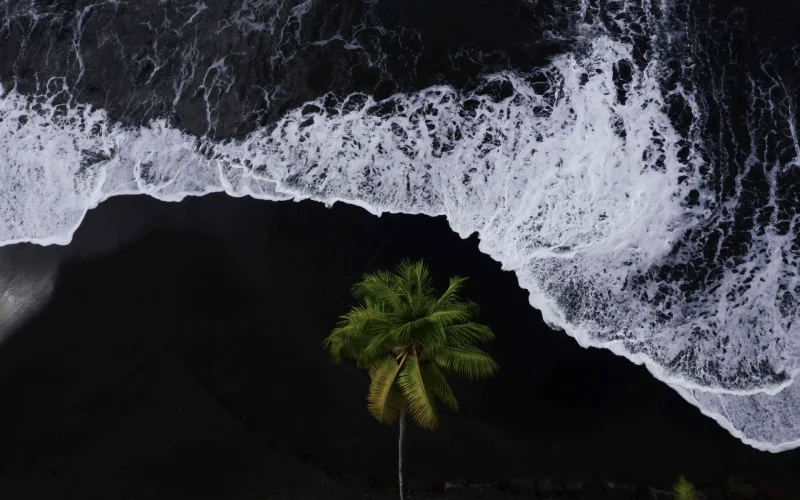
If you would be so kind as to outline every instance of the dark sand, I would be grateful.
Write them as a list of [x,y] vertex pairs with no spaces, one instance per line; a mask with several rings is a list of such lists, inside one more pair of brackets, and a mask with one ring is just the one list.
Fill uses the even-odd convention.
[[443,414],[441,430],[431,433],[411,427],[408,448],[409,475],[414,486],[442,479],[496,480],[512,477],[604,477],[667,488],[680,472],[702,486],[723,490],[724,479],[734,474],[785,499],[800,488],[800,452],[768,454],[743,445],[639,366],[602,350],[581,348],[568,335],[548,329],[513,276],[477,250],[477,239],[460,240],[440,217],[387,215],[377,218],[360,209],[338,203],[330,210],[317,203],[272,203],[215,195],[168,205],[141,196],[113,199],[90,212],[69,248],[26,246],[15,251],[21,266],[61,261],[56,289],[48,305],[0,346],[0,498],[162,499],[333,498],[355,498],[355,492],[329,489],[360,483],[382,490],[394,487],[397,429],[378,425],[365,410],[367,375],[347,365],[331,366],[319,343],[351,303],[348,288],[365,271],[394,266],[402,257],[426,258],[441,285],[453,273],[471,276],[466,295],[484,306],[480,319],[493,328],[499,338],[489,349],[503,367],[496,380],[453,384],[462,411]]

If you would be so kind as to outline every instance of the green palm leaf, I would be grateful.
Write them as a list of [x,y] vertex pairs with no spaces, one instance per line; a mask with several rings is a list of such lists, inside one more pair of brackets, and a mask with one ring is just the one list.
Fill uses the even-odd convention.
[[448,343],[455,345],[473,345],[486,343],[491,341],[495,338],[494,334],[489,327],[477,323],[469,322],[467,323],[451,325],[445,328],[445,333]]
[[396,286],[396,276],[389,272],[382,271],[372,273],[368,273],[363,276],[361,281],[355,284],[352,289],[352,293],[356,298],[363,299],[377,303],[385,303],[397,308],[399,304],[399,295]]
[[400,264],[397,269],[397,274],[403,284],[403,288],[408,292],[409,297],[414,296],[432,295],[433,291],[432,284],[427,266],[421,261],[412,262],[412,261],[405,259]]
[[356,358],[360,366],[370,366],[375,363],[380,362],[395,351],[400,345],[391,334],[391,332],[382,331],[366,341],[358,357]]
[[431,326],[433,322],[430,317],[421,317],[402,322],[393,328],[391,332],[392,336],[400,342],[407,343],[411,340],[414,333],[418,333],[421,329],[427,326]]
[[472,315],[468,309],[463,305],[449,305],[444,308],[439,309],[431,313],[427,317],[432,321],[440,322],[443,326],[448,326],[453,324],[462,323],[470,320]]
[[367,399],[369,412],[381,423],[390,424],[396,420],[403,402],[403,398],[396,383],[399,374],[405,365],[405,356],[398,361],[393,358],[387,358],[373,366],[370,371],[371,383]]
[[412,419],[423,429],[432,430],[436,429],[438,425],[438,419],[436,415],[434,400],[431,388],[426,387],[420,364],[416,355],[407,357],[405,365],[402,369],[398,378],[398,383],[406,402],[408,412]]
[[428,362],[422,365],[421,370],[425,386],[430,388],[434,395],[453,411],[458,411],[458,403],[452,390],[441,371],[435,363]]
[[489,377],[495,374],[499,368],[496,362],[486,353],[475,347],[471,346],[440,345],[431,347],[426,350],[426,355],[433,361],[448,371],[453,372],[470,379],[476,379]]
[[384,331],[389,323],[389,319],[384,311],[379,308],[359,306],[354,308],[347,314],[342,316],[339,324],[323,342],[323,347],[329,350],[334,362],[339,362],[342,357],[358,358],[372,336]]
[[440,297],[437,302],[440,306],[452,304],[460,304],[460,300],[458,293],[462,290],[467,279],[466,277],[454,277],[450,279],[448,288]]

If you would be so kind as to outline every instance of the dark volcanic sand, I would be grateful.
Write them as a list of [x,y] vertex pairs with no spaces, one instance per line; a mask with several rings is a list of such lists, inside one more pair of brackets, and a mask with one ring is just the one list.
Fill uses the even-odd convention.
[[394,266],[401,257],[425,257],[442,284],[453,273],[471,276],[466,295],[484,306],[481,318],[499,337],[490,350],[503,368],[496,380],[454,384],[462,411],[442,414],[442,428],[433,434],[411,427],[408,463],[412,483],[423,485],[434,479],[492,480],[513,477],[607,477],[666,488],[682,472],[700,486],[721,489],[725,478],[733,474],[790,498],[800,485],[800,453],[768,454],[743,445],[641,368],[604,350],[580,348],[570,336],[548,329],[513,276],[477,249],[477,239],[460,240],[441,218],[400,215],[373,216],[360,209],[338,203],[331,210],[317,203],[272,203],[215,195],[168,205],[143,197],[114,198],[89,213],[70,247],[16,247],[20,266],[63,260],[55,291],[48,305],[0,346],[0,499],[35,498],[225,498],[323,498],[324,481],[367,481],[380,490],[393,487],[395,477],[396,429],[376,424],[364,409],[368,376],[347,365],[331,366],[319,343],[350,303],[349,286],[365,271]]

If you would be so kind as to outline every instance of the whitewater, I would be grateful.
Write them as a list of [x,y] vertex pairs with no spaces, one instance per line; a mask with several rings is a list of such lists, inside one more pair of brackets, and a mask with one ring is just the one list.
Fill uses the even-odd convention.
[[[716,75],[702,64],[733,48],[708,45],[696,29],[691,3],[644,1],[586,2],[564,10],[570,27],[547,36],[575,41],[573,49],[555,55],[540,66],[482,73],[467,85],[440,84],[379,98],[367,92],[327,92],[278,114],[275,120],[241,134],[220,134],[227,112],[226,96],[237,88],[235,55],[202,56],[196,25],[207,7],[203,2],[189,3],[165,24],[181,42],[160,58],[150,53],[142,88],[164,67],[177,64],[169,96],[150,103],[172,110],[191,92],[202,101],[202,134],[177,125],[168,113],[152,113],[136,123],[74,97],[91,70],[92,60],[81,51],[83,24],[103,8],[112,18],[122,2],[88,3],[64,24],[73,23],[71,58],[62,71],[23,84],[15,79],[3,82],[0,96],[0,244],[67,245],[87,212],[112,196],[143,194],[168,202],[218,192],[273,201],[309,199],[328,204],[342,201],[374,212],[443,215],[462,238],[478,233],[480,249],[514,273],[547,323],[575,338],[582,346],[604,348],[639,363],[743,442],[774,453],[800,446],[800,389],[794,381],[800,371],[800,214],[800,145],[795,94],[778,69],[781,61],[762,58],[762,72],[744,74],[748,119],[737,124],[738,105],[726,96],[724,68]],[[370,54],[363,39],[340,35],[300,42],[303,23],[317,5],[309,0],[285,7],[269,2],[244,1],[216,31],[268,32],[281,40],[274,64],[286,65],[302,45],[340,44],[345,50]],[[5,32],[35,32],[39,24],[57,15],[25,3],[0,2],[6,14]],[[261,88],[266,109],[285,88]],[[125,45],[109,35],[102,43]]]

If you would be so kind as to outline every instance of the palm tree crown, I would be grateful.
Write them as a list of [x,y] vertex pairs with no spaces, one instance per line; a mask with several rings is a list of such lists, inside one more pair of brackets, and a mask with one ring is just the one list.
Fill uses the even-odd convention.
[[335,362],[348,358],[354,359],[359,367],[369,369],[371,381],[368,397],[368,410],[380,423],[393,424],[404,405],[411,417],[424,429],[432,430],[437,427],[436,400],[454,410],[458,409],[457,401],[445,377],[449,372],[472,379],[488,377],[497,372],[498,365],[489,355],[476,346],[492,340],[495,336],[488,327],[471,320],[478,310],[477,304],[462,301],[458,294],[467,278],[451,277],[447,290],[439,296],[434,291],[427,266],[422,262],[403,261],[394,272],[378,272],[367,274],[353,288],[354,295],[362,302],[341,318],[340,323],[323,342]]

